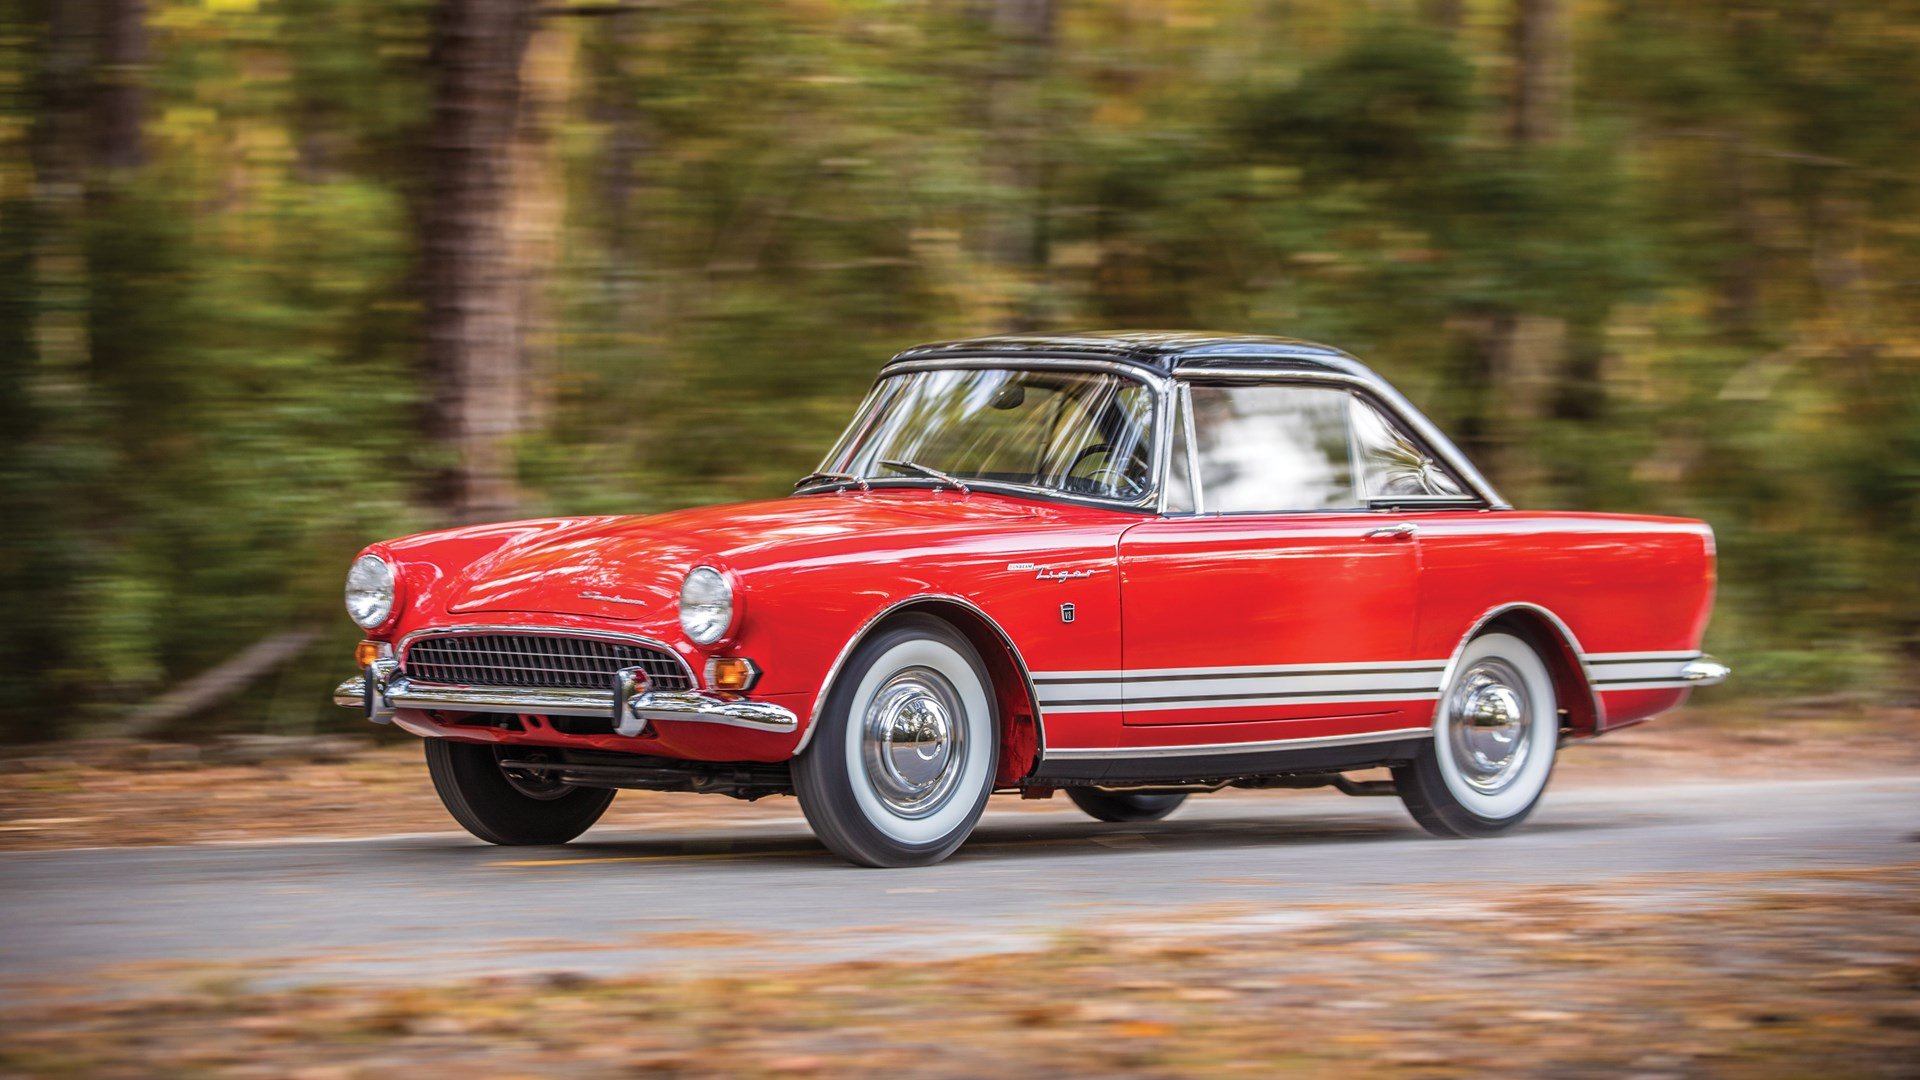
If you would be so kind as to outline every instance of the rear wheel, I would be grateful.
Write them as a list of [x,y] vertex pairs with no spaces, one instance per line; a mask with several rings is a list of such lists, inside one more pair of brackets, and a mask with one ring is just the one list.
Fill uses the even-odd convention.
[[810,826],[825,845],[851,862],[876,867],[927,865],[948,857],[971,833],[991,792],[998,745],[995,700],[986,670],[973,646],[947,623],[927,615],[906,615],[858,645],[829,692],[808,750],[792,764],[795,788]]
[[561,845],[579,836],[599,819],[615,796],[614,790],[570,786],[536,772],[504,769],[500,764],[503,754],[526,759],[528,749],[432,738],[425,741],[428,766],[436,791],[449,812],[461,826],[481,840],[500,845]]
[[1076,787],[1067,789],[1068,796],[1081,810],[1097,820],[1108,822],[1145,822],[1161,820],[1175,811],[1188,797],[1183,793],[1143,793],[1109,792],[1092,788]]
[[1411,764],[1394,769],[1396,787],[1414,819],[1429,832],[1443,837],[1484,837],[1500,834],[1520,824],[1532,813],[1550,777],[1560,729],[1552,675],[1536,651],[1521,638],[1503,633],[1487,633],[1473,639],[1463,651],[1437,711],[1433,736]]

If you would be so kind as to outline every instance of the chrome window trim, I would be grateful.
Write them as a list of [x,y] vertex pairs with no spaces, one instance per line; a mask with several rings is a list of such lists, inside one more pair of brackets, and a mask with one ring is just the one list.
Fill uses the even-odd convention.
[[1178,385],[1178,395],[1186,437],[1188,482],[1195,508],[1194,513],[1205,514],[1205,495],[1200,480],[1197,449],[1197,428],[1194,416],[1190,384],[1183,382]]
[[[1190,393],[1186,384],[1171,379],[1166,389],[1170,422],[1167,438],[1166,467],[1159,480],[1160,493],[1156,513],[1162,517],[1195,515],[1203,512],[1203,498],[1199,485],[1197,458],[1194,446],[1195,432]],[[1170,505],[1173,474],[1181,465],[1175,456],[1183,442],[1186,448],[1185,461],[1189,493],[1194,505],[1193,510],[1173,510]]]
[[472,624],[456,626],[424,628],[410,632],[399,639],[395,647],[400,669],[405,670],[408,650],[415,641],[430,636],[497,634],[517,634],[566,637],[634,644],[656,649],[672,657],[689,679],[689,685],[699,689],[703,684],[683,655],[665,642],[641,635],[587,628],[532,625]]
[[[1170,380],[1165,375],[1134,365],[1112,361],[983,353],[948,357],[894,361],[884,366],[861,403],[862,415],[885,380],[902,373],[945,370],[1061,370],[1110,374],[1138,381],[1153,395],[1154,459],[1149,468],[1150,489],[1138,499],[1124,500],[1076,493],[1048,487],[1004,481],[965,479],[970,486],[983,491],[1001,491],[1100,506],[1157,512],[1161,510],[1167,464],[1170,459]],[[842,472],[851,447],[843,433],[817,471]],[[921,487],[939,482],[924,479],[904,478],[897,480],[868,481],[871,486]]]
[[1366,508],[1373,509],[1411,507],[1460,508],[1479,508],[1484,505],[1478,495],[1469,493],[1458,495],[1411,495],[1371,497],[1366,500]]
[[[1266,385],[1321,384],[1341,386],[1362,392],[1386,409],[1433,452],[1435,459],[1448,467],[1470,488],[1487,510],[1509,510],[1513,507],[1446,436],[1408,400],[1383,379],[1364,377],[1341,372],[1298,370],[1277,371],[1228,365],[1193,365],[1179,368],[1173,378],[1186,382],[1215,380],[1254,383]],[[1454,499],[1452,505],[1463,505],[1468,500]],[[1338,508],[1330,508],[1319,512],[1340,512]]]

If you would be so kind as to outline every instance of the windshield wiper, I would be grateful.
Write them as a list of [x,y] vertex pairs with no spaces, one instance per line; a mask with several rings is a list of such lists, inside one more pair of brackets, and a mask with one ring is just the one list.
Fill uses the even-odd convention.
[[807,474],[794,483],[795,490],[813,483],[827,481],[839,483],[851,483],[856,485],[862,490],[870,490],[870,486],[864,478],[848,473],[824,471],[818,471]]
[[902,471],[916,473],[934,479],[952,487],[963,494],[971,494],[968,486],[949,474],[915,462],[902,460],[882,459],[877,464]]

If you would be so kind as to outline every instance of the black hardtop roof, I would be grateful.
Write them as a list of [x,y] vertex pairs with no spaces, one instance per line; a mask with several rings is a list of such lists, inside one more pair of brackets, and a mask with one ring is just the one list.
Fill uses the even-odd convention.
[[916,345],[897,354],[890,362],[1003,355],[1105,360],[1133,364],[1163,373],[1210,365],[1249,365],[1284,370],[1319,370],[1375,378],[1368,368],[1341,350],[1315,342],[1271,336],[1190,331],[1092,331],[1042,335],[993,336]]

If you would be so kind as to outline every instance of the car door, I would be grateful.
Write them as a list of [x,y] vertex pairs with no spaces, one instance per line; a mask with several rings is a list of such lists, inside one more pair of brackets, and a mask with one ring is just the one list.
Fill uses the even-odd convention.
[[1343,717],[1342,731],[1386,730],[1429,717],[1442,664],[1411,656],[1419,574],[1416,513],[1365,509],[1363,489],[1368,466],[1356,435],[1356,410],[1366,408],[1340,385],[1242,381],[1194,384],[1184,389],[1168,513],[1130,528],[1121,539],[1123,678],[1117,688],[1127,726],[1255,724],[1232,739],[1325,734],[1302,721]]

